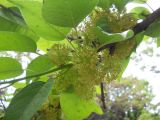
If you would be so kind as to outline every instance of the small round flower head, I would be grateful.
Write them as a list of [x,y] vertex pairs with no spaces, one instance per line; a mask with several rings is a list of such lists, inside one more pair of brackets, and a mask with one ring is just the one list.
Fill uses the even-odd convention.
[[49,57],[52,61],[54,64],[59,66],[67,63],[67,61],[68,63],[70,59],[70,55],[71,49],[67,46],[59,44],[54,44],[56,45],[53,45],[51,49],[50,49],[48,53]]

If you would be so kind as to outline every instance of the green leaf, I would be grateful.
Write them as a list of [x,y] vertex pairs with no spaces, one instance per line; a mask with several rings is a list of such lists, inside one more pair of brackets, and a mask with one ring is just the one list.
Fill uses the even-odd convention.
[[97,4],[98,2],[98,0],[45,0],[44,3],[42,10],[42,13],[45,19],[50,23],[58,26],[67,27],[75,27],[88,15]]
[[37,41],[37,45],[38,49],[39,49],[45,52],[49,52],[47,51],[53,46],[54,42],[61,42],[59,41],[49,41],[41,38]]
[[121,65],[122,63],[121,67],[122,66],[120,73],[119,73],[117,78],[116,79],[120,81],[124,72],[126,69],[128,65],[130,60],[130,55],[129,57],[124,59],[124,61],[123,59]]
[[[67,42],[69,41],[65,39],[61,41],[48,41],[44,39],[40,38],[37,42],[38,49],[45,51],[43,52],[48,52],[48,48],[49,49],[55,44],[60,44],[64,45],[71,46],[69,42]],[[74,42],[72,44],[76,45],[74,43]]]
[[63,40],[68,32],[70,31],[70,28],[64,28],[55,26],[47,23],[43,18],[41,14],[42,3],[37,1],[24,1],[14,0],[10,0],[12,3],[19,7],[25,20],[27,24],[35,33],[41,37],[42,37],[48,40]]
[[11,78],[21,75],[23,71],[22,68],[21,64],[16,60],[12,58],[6,57],[0,57],[0,80],[8,79]]
[[102,112],[100,108],[95,102],[94,100],[85,100],[81,98],[75,94],[73,93],[65,92],[61,94],[60,101],[61,107],[66,119],[67,120],[83,120],[83,119],[88,117],[92,112],[96,112],[101,114]]
[[24,88],[26,85],[26,83],[22,82],[17,82],[13,84],[13,88],[14,87],[17,89]]
[[15,7],[11,7],[7,8],[6,7],[2,7],[0,10],[0,16],[5,19],[13,23],[17,23],[16,24],[25,26],[26,25],[22,17],[21,16],[19,9]]
[[8,20],[2,17],[0,17],[0,24],[1,28],[0,26],[0,31],[16,31],[19,26],[19,25]]
[[112,33],[114,34],[108,33],[104,31],[99,27],[95,27],[97,28],[94,28],[94,32],[98,39],[100,43],[104,44],[108,44],[117,42],[124,41],[132,37],[133,37],[134,33],[132,30],[128,30],[121,33]]
[[121,78],[130,61],[130,57],[132,52],[136,51],[136,49],[138,46],[142,41],[144,37],[144,33],[142,32],[140,33],[135,36],[136,44],[134,48],[130,54],[129,54],[127,58],[124,58],[121,62],[121,66],[122,66],[121,70],[116,79],[119,80],[121,80]]
[[109,26],[108,23],[106,16],[102,17],[97,21],[96,26],[100,27],[101,29],[105,31],[111,33],[109,32],[113,32],[112,31]]
[[157,40],[157,47],[160,47],[160,37],[158,37]]
[[18,33],[12,32],[0,31],[0,50],[3,51],[12,51],[27,52],[35,52],[37,48],[36,44],[33,40],[28,37],[25,36]]
[[41,106],[47,99],[52,89],[53,84],[53,80],[51,79],[47,81],[49,82],[39,82],[41,81],[35,82],[27,86],[23,89],[17,94],[15,95],[6,111],[5,118],[3,119],[8,120],[30,120],[31,118],[34,114]]
[[98,6],[103,7],[101,8],[107,9],[111,7],[112,3],[110,0],[99,0]]
[[159,20],[155,22],[150,25],[147,29],[144,34],[151,37],[160,37],[160,20]]
[[136,47],[143,41],[144,36],[144,32],[142,32],[138,34],[135,36],[136,41],[136,45],[137,45],[135,48],[136,51]]
[[[25,23],[25,22],[22,18],[17,16],[12,13],[13,12],[15,12],[20,15],[20,10],[19,12],[18,8],[13,7],[11,8],[6,8],[0,9],[0,31],[8,31],[17,32],[27,36],[33,39],[33,40],[37,40],[38,38],[38,37],[34,32],[29,29]],[[8,11],[12,10],[12,12],[10,12]]]
[[38,39],[37,35],[31,31],[31,30],[26,27],[28,26],[22,26],[17,24],[13,22],[3,18],[4,17],[0,17],[0,24],[1,28],[0,26],[0,31],[7,31],[16,32],[27,36],[31,38],[35,41]]
[[54,67],[53,63],[52,62],[48,57],[47,55],[42,55],[44,56],[40,56],[31,61],[32,62],[28,65],[26,73],[27,76],[31,76],[37,74],[45,72]]
[[143,7],[137,7],[133,8],[130,12],[131,14],[132,12],[134,16],[139,19],[145,19],[150,13],[150,12],[147,8]]
[[6,0],[0,0],[0,4],[1,4],[7,7],[12,7],[14,5]]

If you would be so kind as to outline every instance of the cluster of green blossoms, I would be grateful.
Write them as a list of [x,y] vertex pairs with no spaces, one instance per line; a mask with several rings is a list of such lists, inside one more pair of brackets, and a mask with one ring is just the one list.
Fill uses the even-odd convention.
[[[137,21],[136,20],[132,14],[126,13],[126,11],[118,12],[117,10],[109,11],[104,10],[100,9],[98,9],[94,11],[93,12],[90,16],[91,20],[87,21],[86,20],[85,32],[83,32],[84,36],[85,36],[86,40],[92,42],[94,39],[94,43],[98,43],[95,45],[98,50],[102,45],[99,41],[99,38],[95,35],[93,29],[97,26],[101,27],[103,30],[109,33],[119,33],[127,30],[131,28],[135,25]],[[136,38],[130,38],[132,39],[121,42],[115,43],[111,46],[115,46],[112,49],[108,48],[104,49],[106,50],[101,51],[101,56],[102,60],[101,65],[103,70],[106,74],[104,80],[107,82],[109,82],[116,79],[123,69],[124,63],[125,60],[129,58],[136,44]]]
[[101,45],[101,44],[98,40],[98,38],[94,33],[92,30],[102,19],[105,24],[101,27],[107,27],[105,30],[112,33],[122,32],[129,29],[130,28],[136,24],[136,20],[133,18],[131,14],[126,14],[128,13],[122,12],[120,13],[116,11],[113,11],[95,10],[85,22],[84,20],[84,28],[79,28],[79,33],[82,37],[82,41],[77,43],[78,44],[76,47],[72,48],[68,46],[59,44],[53,45],[53,46],[49,52],[49,56],[53,62],[54,64],[59,66],[68,63],[72,63],[73,65],[71,68],[57,72],[57,76],[55,82],[55,86],[56,90],[61,92],[66,90],[70,88],[73,88],[76,93],[80,96],[86,99],[92,98],[94,96],[95,90],[95,86],[100,84],[102,82],[109,82],[116,79],[119,74],[123,68],[123,61],[128,57],[129,57],[135,45],[135,38],[125,41],[117,43],[114,45],[114,49],[111,55],[110,51],[111,52],[109,48],[106,48],[105,50],[98,52],[97,51]]
[[[58,76],[55,81],[55,86],[57,90],[62,91],[72,87],[79,96],[83,96],[82,97],[87,99],[93,97],[94,93],[95,85],[98,85],[103,78],[103,77],[100,76],[100,72],[98,66],[97,68],[97,64],[99,60],[98,55],[96,49],[93,48],[89,46],[77,47],[75,51],[71,49],[70,48],[70,52],[68,51],[67,46],[61,45],[64,47],[59,47],[60,49],[58,50],[53,48],[57,48],[57,45],[54,45],[52,49],[50,50],[49,55],[51,59],[55,59],[54,60],[53,62],[58,64],[59,66],[60,64],[62,65],[61,61],[58,60],[57,54],[58,52],[56,51],[61,51],[68,54],[65,54],[64,58],[66,58],[72,62],[73,66],[71,68],[64,70],[58,72],[57,75]],[[66,63],[65,59],[63,59],[63,64]],[[68,52],[68,53],[66,52],[67,50]],[[59,63],[56,62],[59,61]]]

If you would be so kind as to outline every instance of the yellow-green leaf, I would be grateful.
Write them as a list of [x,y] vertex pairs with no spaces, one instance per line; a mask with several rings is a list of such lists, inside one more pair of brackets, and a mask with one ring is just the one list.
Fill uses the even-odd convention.
[[104,31],[99,27],[95,27],[97,28],[94,28],[94,32],[98,39],[100,43],[104,44],[108,44],[117,42],[124,41],[132,37],[133,37],[134,33],[132,30],[128,30],[121,33],[115,33],[111,34],[113,33],[108,33]]
[[37,47],[35,41],[28,37],[15,32],[0,31],[0,50],[3,51],[12,51],[27,52],[36,52]]
[[27,86],[23,89],[17,94],[15,95],[6,111],[5,118],[3,119],[8,120],[31,120],[31,118],[34,114],[42,105],[47,99],[52,89],[53,84],[53,80],[51,79],[47,81],[49,82],[39,82],[41,81],[35,82]]
[[23,71],[22,68],[21,64],[16,60],[12,58],[6,57],[0,57],[0,80],[8,79],[11,78],[21,75]]
[[68,120],[82,120],[86,118],[93,112],[95,112],[101,114],[102,112],[101,108],[96,104],[94,100],[85,100],[81,98],[74,93],[65,92],[61,94],[60,101],[61,107],[63,112],[65,116],[65,119]]
[[23,1],[15,0],[10,0],[12,3],[19,7],[26,22],[29,27],[38,35],[40,36],[38,37],[42,37],[48,40],[63,40],[68,32],[70,31],[70,28],[64,28],[55,26],[47,23],[42,16],[41,10],[42,6],[42,3],[38,1],[27,0]]
[[45,19],[50,23],[58,26],[67,27],[75,27],[87,16],[98,3],[98,0],[45,0],[44,3],[42,10],[42,13]]

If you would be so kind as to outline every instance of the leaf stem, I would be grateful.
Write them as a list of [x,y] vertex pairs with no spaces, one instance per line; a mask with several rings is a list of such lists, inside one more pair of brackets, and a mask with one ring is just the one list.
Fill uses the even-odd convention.
[[69,68],[73,66],[73,64],[69,63],[71,64],[62,65],[58,67],[48,71],[41,73],[30,76],[25,77],[12,80],[8,81],[0,82],[0,85],[5,84],[11,83],[14,84],[15,82],[22,81],[22,80],[31,78],[38,77],[51,73],[62,69]]

